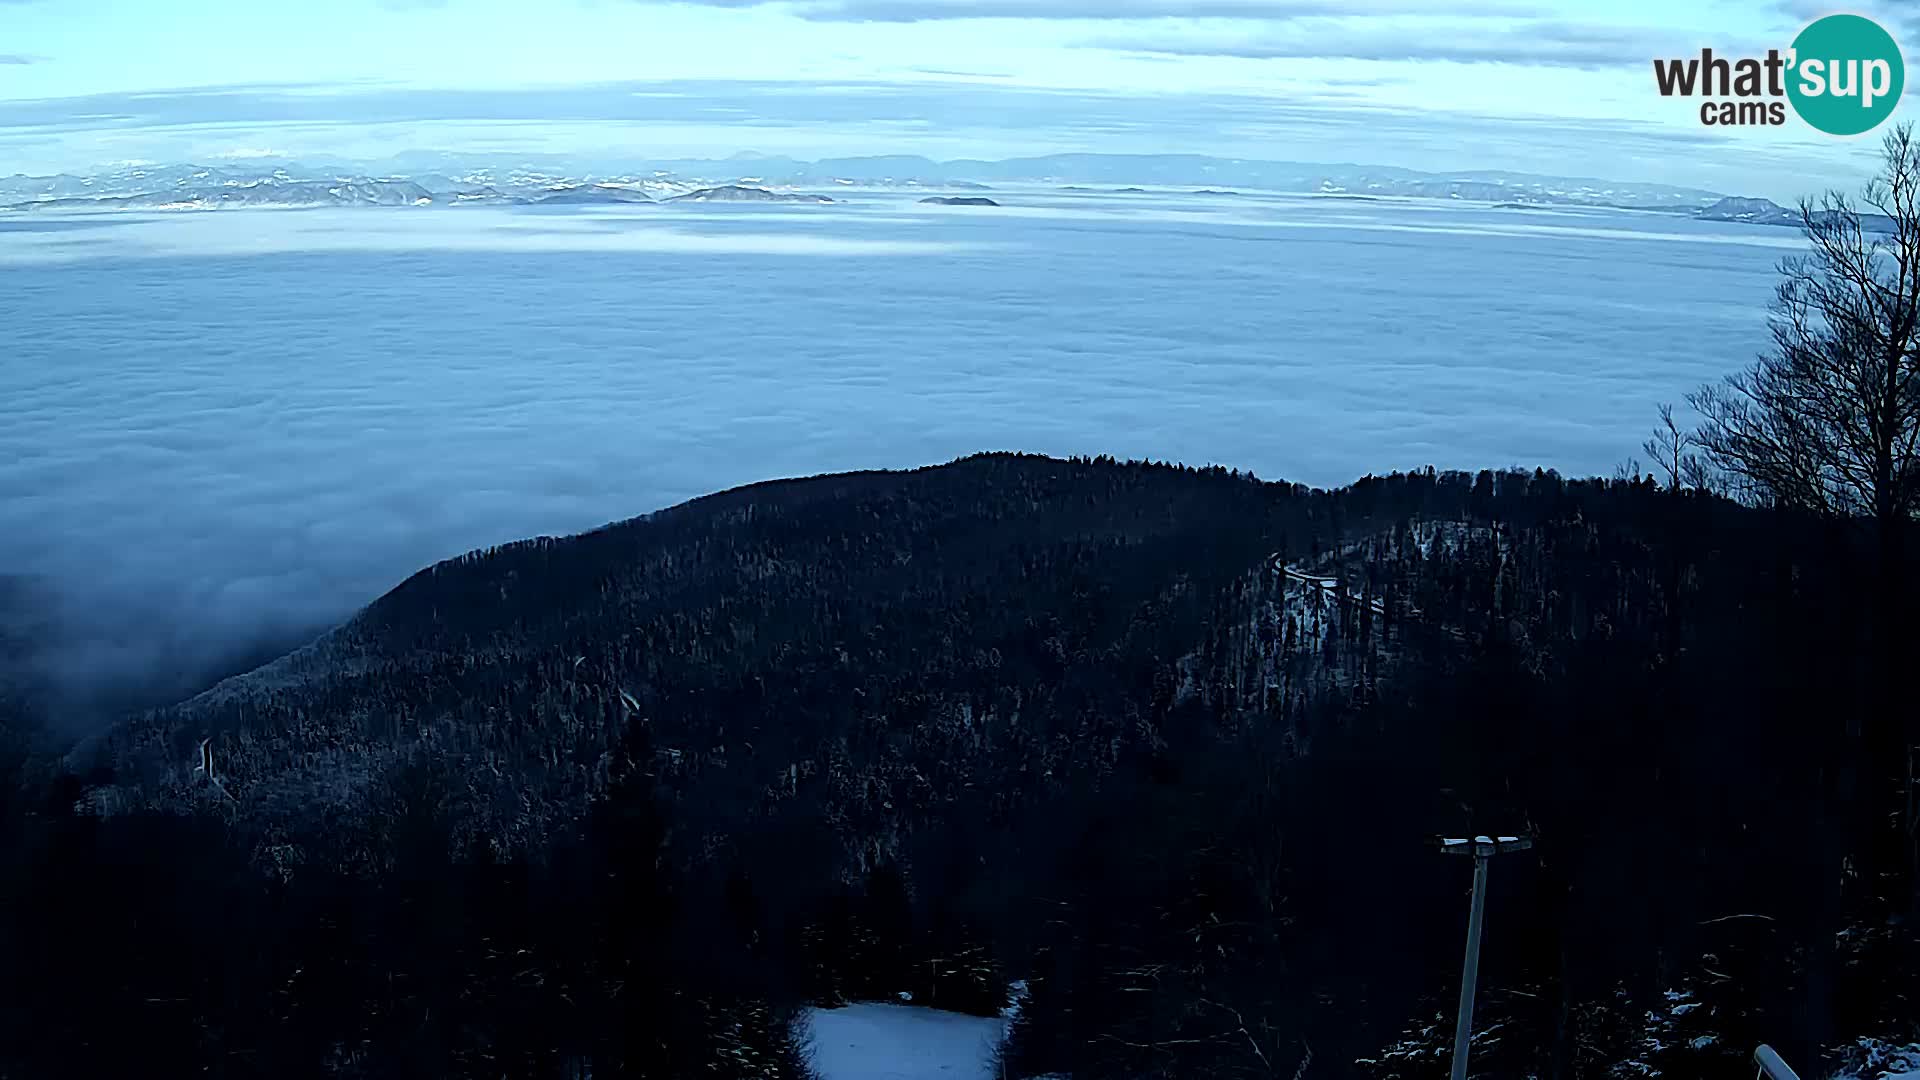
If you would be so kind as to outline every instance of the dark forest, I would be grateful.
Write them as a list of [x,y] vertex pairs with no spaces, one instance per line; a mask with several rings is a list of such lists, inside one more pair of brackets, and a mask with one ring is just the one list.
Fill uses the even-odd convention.
[[1641,479],[1569,480],[1547,471],[1390,474],[1331,491],[1151,463],[985,454],[936,468],[757,484],[583,535],[481,551],[425,570],[313,645],[178,705],[143,712],[77,749],[49,740],[30,686],[12,695],[0,851],[0,1076],[805,1077],[803,1007],[908,994],[923,1005],[993,1015],[1026,990],[1003,1060],[1008,1077],[1425,1077],[1445,1073],[1469,872],[1433,847],[1438,834],[1525,833],[1536,846],[1494,866],[1472,1070],[1479,1077],[1750,1076],[1749,1055],[1764,1040],[1810,1064],[1856,1037],[1912,1038],[1916,984],[1909,761],[1860,751],[1861,731],[1907,730],[1904,623],[1864,613],[1913,610],[1910,592],[1879,589],[1872,533],[1851,523]]

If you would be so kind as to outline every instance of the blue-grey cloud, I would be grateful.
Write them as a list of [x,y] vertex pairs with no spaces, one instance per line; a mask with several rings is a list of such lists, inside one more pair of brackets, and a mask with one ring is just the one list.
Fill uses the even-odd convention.
[[1781,17],[1791,20],[1796,23],[1804,23],[1835,10],[1828,0],[1773,0],[1772,10]]
[[23,66],[43,62],[43,58],[37,56],[22,54],[10,54],[0,53],[0,66]]
[[[682,0],[687,3],[729,8],[779,6],[808,21],[903,23],[970,19],[1122,20],[1155,18],[1288,20],[1304,18],[1435,14],[1432,5],[1418,0]],[[1536,16],[1544,13],[1540,5],[1517,0],[1482,0],[1447,12],[1456,16]]]
[[1920,46],[1920,5],[1911,0],[1872,0],[1864,4],[1842,0],[1774,0],[1771,9],[1787,30],[1796,30],[1825,15],[1840,13],[1860,14],[1878,21],[1896,37],[1905,49],[1912,50]]
[[1532,20],[1503,26],[1407,27],[1380,24],[1334,25],[1268,29],[1238,34],[1209,33],[1200,35],[1142,34],[1112,35],[1089,39],[1083,45],[1143,54],[1182,57],[1204,56],[1261,59],[1331,58],[1382,61],[1441,62],[1559,67],[1593,70],[1644,66],[1648,58],[1672,51],[1677,46],[1671,35],[1648,29],[1542,20]]
[[[958,89],[951,84],[872,81],[821,85],[775,82],[690,81],[609,84],[502,91],[385,89],[316,94],[307,87],[221,87],[22,101],[0,101],[0,135],[215,128],[263,133],[260,141],[273,143],[270,132],[282,126],[452,122],[708,123],[719,109],[732,123],[750,121],[778,125],[878,125],[923,121],[956,113],[987,115],[1005,132],[1056,131],[1075,137],[1093,125],[1124,125],[1162,133],[1159,149],[1198,149],[1181,145],[1187,133],[1214,131],[1245,124],[1295,124],[1439,131],[1501,119],[1378,106],[1362,108],[1298,97],[1280,101],[1264,95],[1204,94],[1150,95],[1113,91],[1055,90],[976,83]],[[1724,137],[1706,131],[1622,122],[1608,136],[1637,139],[1636,148],[1721,143]],[[1569,138],[1598,133],[1604,125],[1569,125]],[[1329,88],[1347,92],[1371,82],[1358,80]]]
[[1012,77],[1011,73],[1003,72],[991,72],[938,68],[929,68],[924,67],[912,69],[915,73],[949,77],[1003,79]]
[[1333,84],[1311,95],[1173,94],[1031,88],[983,80],[972,82],[850,82],[819,85],[769,81],[662,81],[502,91],[232,86],[0,103],[0,157],[11,171],[53,173],[131,159],[209,164],[237,149],[270,148],[297,165],[384,172],[439,168],[396,150],[442,151],[563,172],[671,168],[673,158],[716,158],[741,150],[776,150],[807,158],[873,154],[917,154],[941,159],[1030,155],[1062,151],[1214,154],[1226,157],[1565,173],[1657,181],[1786,199],[1830,186],[1855,188],[1869,170],[1823,144],[1732,137],[1718,129],[1628,120],[1571,120],[1388,106],[1354,96],[1362,82]]

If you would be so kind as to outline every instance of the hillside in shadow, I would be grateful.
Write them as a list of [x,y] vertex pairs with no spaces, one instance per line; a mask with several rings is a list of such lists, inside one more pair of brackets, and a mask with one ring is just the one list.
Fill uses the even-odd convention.
[[1010,1076],[1102,1077],[1430,1075],[1458,969],[1466,877],[1429,845],[1436,833],[1528,832],[1537,848],[1495,867],[1475,1068],[1486,1076],[1599,1077],[1632,1060],[1668,1075],[1733,1076],[1760,1039],[1810,1051],[1911,1016],[1907,931],[1856,889],[1838,954],[1811,948],[1832,919],[1813,880],[1833,831],[1820,794],[1845,710],[1877,707],[1863,660],[1854,534],[1633,481],[1570,481],[1548,472],[1393,474],[1332,491],[1149,463],[985,454],[940,467],[755,484],[579,536],[510,544],[426,568],[320,641],[172,707],[140,713],[57,761],[13,754],[0,941],[16,971],[0,1007],[0,1075],[497,1075],[802,1076],[795,1008],[903,994],[936,1006],[992,1014],[1020,979],[1030,992],[1005,1055]]

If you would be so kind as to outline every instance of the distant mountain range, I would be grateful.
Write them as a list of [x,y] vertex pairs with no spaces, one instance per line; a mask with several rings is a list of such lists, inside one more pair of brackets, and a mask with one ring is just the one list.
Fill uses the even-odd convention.
[[658,200],[641,190],[609,184],[576,184],[514,195],[489,186],[465,190],[431,191],[416,181],[401,179],[365,179],[313,181],[267,177],[216,187],[197,185],[121,194],[109,193],[80,196],[50,196],[1,206],[0,210],[49,211],[203,210],[249,207],[429,206],[438,205],[652,205],[662,202],[741,202],[832,203],[830,197],[732,185],[697,189]]
[[1441,174],[1384,166],[1306,164],[1180,155],[1064,154],[993,161],[965,159],[940,162],[914,155],[838,158],[809,162],[783,157],[740,155],[724,160],[662,160],[624,171],[572,172],[558,166],[508,158],[411,153],[382,161],[308,163],[266,158],[239,165],[133,165],[82,175],[0,177],[0,209],[161,210],[264,206],[631,205],[661,202],[834,202],[802,188],[985,191],[1000,185],[1038,185],[1071,192],[1149,195],[1150,188],[1206,195],[1273,193],[1355,198],[1410,198],[1481,202],[1509,208],[1578,207],[1631,209],[1768,225],[1798,225],[1798,213],[1764,199],[1734,197],[1694,188],[1493,171]]
[[185,186],[125,194],[55,197],[26,202],[14,208],[71,210],[154,209],[206,209],[257,206],[384,206],[429,205],[437,200],[422,185],[409,181],[360,180],[336,181],[284,181],[266,180],[230,186]]
[[1173,187],[1247,188],[1281,193],[1349,193],[1476,200],[1658,205],[1702,207],[1722,197],[1719,193],[1675,186],[1487,171],[1440,174],[1387,166],[1301,163],[1221,158],[1197,155],[1125,155],[1074,153],[991,161],[968,159],[939,162],[919,156],[854,157],[805,162],[786,157],[739,157],[722,162],[687,160],[655,163],[657,167],[679,175],[709,175],[716,169],[750,169],[754,179],[773,185],[841,184],[943,187],[983,183],[1116,184]]
[[[1798,228],[1804,223],[1799,209],[1784,207],[1765,198],[1731,197],[1722,198],[1703,208],[1685,210],[1684,216],[1703,221],[1730,222]],[[1894,231],[1892,219],[1878,213],[1860,213],[1860,220],[1865,232],[1890,233]],[[1681,208],[1623,206],[1619,209],[1680,213]],[[1496,208],[1513,209],[1538,209],[1534,204],[1511,202],[1498,204]],[[1821,220],[1831,215],[1831,211],[1815,210],[1814,217]]]

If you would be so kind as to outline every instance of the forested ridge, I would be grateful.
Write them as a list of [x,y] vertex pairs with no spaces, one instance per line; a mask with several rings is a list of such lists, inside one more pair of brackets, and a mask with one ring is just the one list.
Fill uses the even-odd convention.
[[942,467],[756,484],[576,537],[511,544],[425,569],[314,645],[56,757],[24,745],[10,753],[1,942],[12,974],[0,1003],[0,1075],[803,1076],[790,1018],[799,1006],[906,993],[937,1005],[992,1013],[1018,978],[1029,992],[1005,1056],[1010,1076],[1435,1076],[1457,976],[1466,876],[1428,845],[1436,833],[1528,832],[1538,845],[1495,866],[1474,1072],[1485,1077],[1734,1076],[1762,1038],[1808,1055],[1912,1020],[1910,931],[1874,889],[1851,889],[1837,912],[1814,884],[1836,827],[1821,801],[1841,713],[1882,707],[1858,608],[1864,538],[1838,524],[1627,480],[1569,481],[1547,471],[1392,474],[1331,491],[1151,463],[984,454]]

